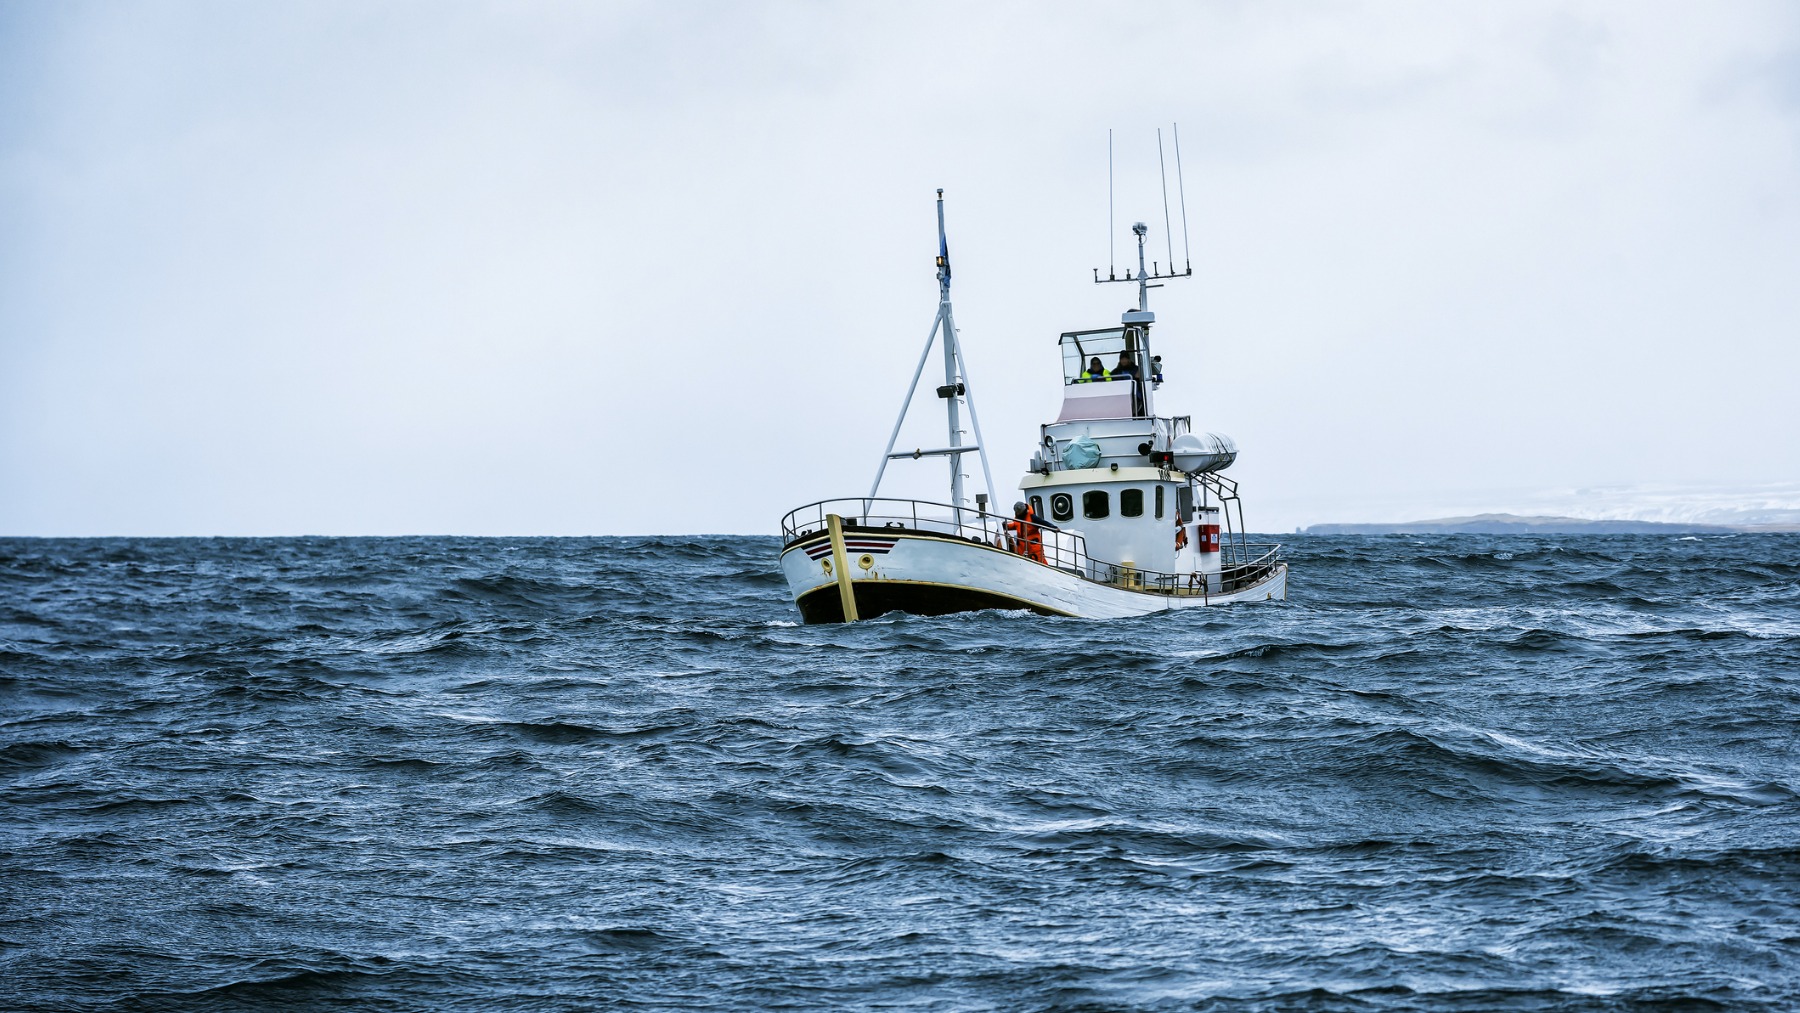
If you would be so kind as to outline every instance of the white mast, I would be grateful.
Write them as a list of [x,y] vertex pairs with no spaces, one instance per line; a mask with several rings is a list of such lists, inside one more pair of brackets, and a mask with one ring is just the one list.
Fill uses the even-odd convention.
[[[961,512],[965,507],[961,456],[972,451],[977,452],[981,461],[989,504],[994,503],[994,491],[967,371],[954,322],[950,295],[951,275],[944,219],[943,190],[938,189],[937,208],[940,248],[936,261],[940,295],[937,315],[883,456],[869,494],[872,499],[876,496],[888,461],[897,458],[918,458],[926,456],[948,456],[950,470],[951,504],[957,512],[956,522],[961,525]],[[932,345],[940,331],[944,336],[944,385],[936,389],[938,396],[946,401],[948,446],[942,448],[895,452],[894,446],[916,390]],[[976,439],[973,445],[963,445],[960,424],[959,398],[967,401]]]
[[[945,386],[951,389],[950,396],[945,396],[948,421],[949,462],[951,486],[951,504],[960,511],[964,502],[961,466],[961,433],[957,395],[965,392],[966,388],[958,389],[956,336],[950,294],[951,270],[948,257],[941,188],[938,192],[937,215],[940,243],[940,251],[937,261],[940,294],[939,313],[945,338],[944,347]],[[940,388],[939,395],[944,398],[944,390]]]

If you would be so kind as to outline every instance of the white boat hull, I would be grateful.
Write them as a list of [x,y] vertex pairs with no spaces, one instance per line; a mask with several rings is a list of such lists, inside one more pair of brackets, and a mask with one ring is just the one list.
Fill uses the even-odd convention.
[[[1208,592],[1203,586],[1153,590],[1091,580],[1073,572],[1052,567],[979,541],[943,534],[909,531],[846,531],[846,565],[859,619],[893,611],[930,615],[985,609],[1023,609],[1043,614],[1091,618],[1121,618],[1175,609],[1205,607],[1245,601],[1286,600],[1287,564],[1275,561],[1259,578],[1225,593]],[[780,560],[791,592],[807,623],[843,622],[842,592],[832,566],[829,536],[822,531],[786,546]]]

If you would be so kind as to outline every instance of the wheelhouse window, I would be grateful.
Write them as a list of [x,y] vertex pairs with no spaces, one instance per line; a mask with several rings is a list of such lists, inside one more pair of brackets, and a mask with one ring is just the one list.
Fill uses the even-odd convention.
[[1060,341],[1065,384],[1134,378],[1143,379],[1145,367],[1150,361],[1147,333],[1141,328],[1134,326],[1093,331],[1063,333]]
[[1162,485],[1155,486],[1154,503],[1154,514],[1155,518],[1160,519],[1164,517],[1165,505],[1165,489]]
[[1108,516],[1110,511],[1110,498],[1108,492],[1100,489],[1083,493],[1083,516],[1092,519],[1104,518]]
[[1125,489],[1120,492],[1120,515],[1128,517],[1136,517],[1143,515],[1144,495],[1142,489]]
[[1055,521],[1066,521],[1072,519],[1074,515],[1072,495],[1066,493],[1057,493],[1051,497],[1051,515]]
[[1041,496],[1035,495],[1028,498],[1034,518],[1041,518],[1045,516],[1043,500]]

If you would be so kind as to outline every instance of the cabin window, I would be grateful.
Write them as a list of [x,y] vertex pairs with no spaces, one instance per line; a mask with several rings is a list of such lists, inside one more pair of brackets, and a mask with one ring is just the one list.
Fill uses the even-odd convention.
[[1154,501],[1154,514],[1155,518],[1160,519],[1164,517],[1165,507],[1165,488],[1159,484],[1155,489]]
[[1109,494],[1103,490],[1095,490],[1084,493],[1083,498],[1083,516],[1090,519],[1106,518],[1110,511]]
[[1067,521],[1074,517],[1072,495],[1065,493],[1053,494],[1051,501],[1052,518],[1057,521]]
[[1120,512],[1122,516],[1135,517],[1143,515],[1144,495],[1142,489],[1126,489],[1121,491],[1120,498]]
[[1045,516],[1042,496],[1034,495],[1029,498],[1032,513],[1034,518],[1041,518]]

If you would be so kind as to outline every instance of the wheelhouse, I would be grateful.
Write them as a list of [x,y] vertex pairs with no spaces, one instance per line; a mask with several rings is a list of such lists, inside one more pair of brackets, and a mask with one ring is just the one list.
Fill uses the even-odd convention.
[[[1059,342],[1065,401],[1057,422],[1099,419],[1146,417],[1152,413],[1151,392],[1161,383],[1161,359],[1151,353],[1147,321],[1114,328],[1062,333]],[[1126,315],[1150,317],[1148,313]]]

